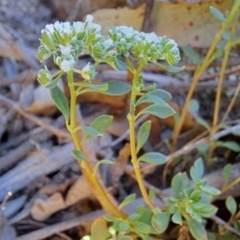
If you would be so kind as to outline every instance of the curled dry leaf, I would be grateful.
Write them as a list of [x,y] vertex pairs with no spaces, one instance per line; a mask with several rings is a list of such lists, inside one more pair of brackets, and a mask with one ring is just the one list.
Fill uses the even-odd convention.
[[45,220],[54,213],[61,210],[65,208],[65,205],[64,200],[61,194],[59,193],[54,193],[54,194],[45,200],[41,199],[36,199],[34,204],[31,210],[31,214],[33,218],[34,219],[38,221],[43,221]]
[[130,154],[130,146],[128,143],[124,145],[124,147],[120,150],[119,155],[116,160],[115,164],[111,165],[110,166],[110,171],[109,171],[111,175],[112,183],[116,183],[121,177],[124,173],[126,164],[127,164]]
[[83,176],[80,176],[78,179],[69,190],[66,197],[65,203],[66,207],[70,206],[76,203],[81,200],[88,198],[92,198],[91,199],[95,198],[87,182]]

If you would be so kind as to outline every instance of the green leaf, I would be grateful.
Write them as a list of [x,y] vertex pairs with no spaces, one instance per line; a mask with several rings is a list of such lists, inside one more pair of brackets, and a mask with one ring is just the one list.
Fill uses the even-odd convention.
[[211,186],[200,186],[200,189],[204,192],[212,196],[217,195],[218,195],[222,192],[218,190],[218,189]]
[[108,227],[106,222],[102,217],[98,217],[93,223],[91,227],[91,240],[105,240],[109,238],[110,236],[109,232],[108,231]]
[[165,103],[168,102],[171,98],[171,94],[164,90],[160,89],[156,89],[152,91],[145,94],[138,99],[135,104],[136,104],[136,106],[142,103],[158,103],[165,106],[169,106]]
[[107,91],[104,92],[104,94],[114,96],[118,96],[123,95],[127,93],[131,90],[131,85],[129,85],[129,84],[122,81],[113,80],[111,81],[106,82],[108,83],[108,87]]
[[90,125],[92,128],[96,129],[99,133],[103,134],[108,128],[111,124],[113,120],[113,116],[109,115],[102,115],[98,117],[94,120],[93,121]]
[[129,223],[130,222],[134,222],[139,220],[141,216],[141,215],[137,213],[135,213],[131,214],[128,218]]
[[88,92],[106,92],[108,88],[108,84],[107,83],[99,84],[92,84],[88,83],[87,86],[88,88],[83,90],[82,93],[85,92],[83,93]]
[[223,14],[220,10],[213,6],[211,6],[209,7],[212,14],[216,19],[222,22],[226,21],[225,20],[225,18]]
[[231,196],[228,196],[226,200],[226,206],[228,210],[231,214],[231,216],[234,216],[236,214],[237,210],[237,203],[235,199]]
[[189,103],[189,111],[192,112],[197,112],[199,109],[199,102],[195,99],[191,99]]
[[103,160],[98,161],[94,167],[94,170],[93,175],[95,175],[98,169],[101,164],[108,164],[109,165],[114,164],[114,162],[110,160],[103,159]]
[[134,194],[131,194],[127,196],[119,206],[120,209],[127,205],[128,205],[134,201],[136,197],[136,196],[135,192]]
[[178,210],[176,211],[175,212],[172,216],[172,222],[176,223],[177,224],[182,225],[183,221],[182,217],[179,211]]
[[169,72],[176,73],[177,73],[184,70],[185,68],[185,66],[179,67],[174,66],[170,65],[163,64],[157,63],[155,64],[157,65],[163,69]]
[[204,167],[203,162],[201,158],[198,158],[195,162],[193,166],[191,167],[190,171],[190,175],[192,179],[196,182],[197,180],[201,179],[201,178],[203,175],[204,171]]
[[205,229],[202,223],[199,222],[194,219],[189,217],[188,219],[187,217],[187,221],[189,228],[189,229],[194,238],[198,240],[207,240],[207,234]]
[[162,89],[156,89],[148,93],[149,96],[154,95],[160,98],[166,102],[168,102],[172,97],[170,93],[169,92]]
[[73,150],[72,153],[75,159],[76,157],[77,160],[84,161],[86,160],[86,157],[83,152],[82,152],[78,150]]
[[202,118],[198,116],[195,117],[195,118],[198,123],[205,128],[210,132],[210,125],[206,122],[208,121],[206,121]]
[[240,145],[237,143],[233,141],[224,141],[226,142],[220,141],[216,141],[215,144],[216,147],[222,147],[226,148],[235,152],[240,152]]
[[113,117],[109,115],[102,115],[98,117],[89,125],[91,126],[84,126],[82,127],[85,133],[86,133],[84,137],[85,140],[91,137],[98,136],[102,136],[103,134],[106,130],[111,124],[113,119]]
[[126,222],[121,222],[118,226],[120,231],[123,232],[128,232],[130,229],[130,227],[128,223]]
[[145,122],[140,126],[138,133],[137,140],[137,152],[139,152],[139,151],[146,142],[149,136],[151,128],[151,121],[149,120]]
[[224,183],[227,184],[230,178],[232,169],[232,165],[230,164],[226,164],[223,169],[223,171]]
[[195,64],[200,65],[201,63],[201,59],[199,55],[192,47],[188,46],[183,46],[182,49],[186,56],[190,58]]
[[91,137],[100,136],[101,136],[101,133],[99,132],[95,129],[90,126],[83,126],[82,128],[84,131],[85,132],[84,139],[85,140]]
[[154,213],[152,218],[151,221],[152,224],[154,228],[158,233],[162,233],[165,232],[169,224],[170,215],[169,213],[165,211],[166,212]]
[[138,234],[139,233],[149,234],[151,229],[149,225],[145,223],[141,222],[137,222],[135,223],[134,224],[135,230]]
[[228,41],[231,40],[231,35],[229,31],[224,31],[222,34],[223,39]]
[[69,120],[69,105],[67,99],[61,89],[57,86],[55,88],[51,89],[50,90],[51,97],[53,101],[56,105],[59,110],[64,116],[66,121],[68,122]]
[[172,178],[171,185],[173,192],[175,197],[177,197],[182,193],[184,189],[188,188],[190,186],[188,177],[187,177],[186,173],[179,173],[177,174]]
[[118,70],[126,70],[127,68],[126,62],[125,64],[121,59],[120,59],[116,57],[115,60],[115,66],[116,66]]
[[147,107],[138,113],[138,117],[139,116],[142,114],[151,114],[156,116],[160,118],[166,118],[171,116],[175,114],[175,111],[169,106],[164,106],[160,104],[156,103],[157,104],[153,104]]
[[158,165],[166,163],[167,159],[168,158],[164,155],[158,152],[148,152],[150,153],[146,153],[138,158],[138,161],[141,161],[153,164],[158,164]]
[[216,214],[216,213],[218,209],[218,208],[210,204],[204,204],[204,207],[203,207],[195,211],[203,217],[208,218]]

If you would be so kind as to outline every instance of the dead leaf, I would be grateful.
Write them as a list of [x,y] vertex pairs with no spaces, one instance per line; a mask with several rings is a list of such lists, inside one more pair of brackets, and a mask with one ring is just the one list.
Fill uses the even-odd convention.
[[66,207],[70,206],[80,201],[81,200],[89,198],[91,199],[95,199],[94,195],[93,195],[91,190],[87,182],[83,176],[80,176],[78,179],[69,190],[66,197],[65,203]]
[[45,200],[41,199],[36,199],[31,210],[31,215],[33,218],[34,219],[38,221],[43,221],[56,212],[57,212],[65,208],[65,205],[64,200],[61,194],[59,193],[54,193],[53,195],[46,199]]
[[[151,22],[152,28],[151,30],[162,36],[165,35],[176,40],[176,41],[180,46],[189,45],[194,46],[192,47],[206,48],[210,46],[214,38],[220,27],[220,22],[213,17],[209,9],[209,6],[215,6],[224,13],[232,7],[233,0],[218,1],[209,0],[211,1],[199,2],[178,2],[170,3],[155,1],[151,17]],[[94,16],[96,23],[101,25],[105,34],[106,34],[111,27],[121,25],[131,26],[138,30],[141,28],[144,16],[146,5],[144,4],[134,10],[126,7],[115,9],[102,9],[95,11],[92,15]]]
[[131,151],[130,150],[130,146],[127,142],[127,144],[125,144],[123,148],[119,151],[119,154],[116,160],[115,164],[111,165],[110,165],[109,169],[109,173],[111,177],[112,183],[116,183],[121,177],[124,173],[125,169],[125,167],[129,159]]

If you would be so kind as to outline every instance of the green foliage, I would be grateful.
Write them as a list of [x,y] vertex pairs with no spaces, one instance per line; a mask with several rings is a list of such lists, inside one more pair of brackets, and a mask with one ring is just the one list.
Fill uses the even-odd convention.
[[188,46],[185,46],[181,49],[183,49],[183,51],[187,57],[189,57],[195,64],[200,65],[202,61],[201,60],[200,56],[199,55],[192,47]]
[[113,119],[113,117],[109,115],[102,115],[98,117],[89,125],[91,126],[83,126],[83,131],[84,129],[85,133],[84,139],[87,139],[91,137],[98,136],[102,136],[103,134],[108,128],[111,124]]
[[74,149],[72,153],[73,155],[77,160],[84,161],[86,160],[86,157],[83,152],[80,151],[75,149],[75,151]]
[[[211,186],[207,186],[206,181],[202,179],[204,172],[204,165],[201,159],[196,160],[189,173],[191,181],[186,173],[178,173],[172,178],[171,185],[173,196],[164,198],[164,206],[161,210],[153,204],[154,198],[154,191],[144,192],[143,179],[138,179],[141,175],[139,163],[160,165],[167,162],[167,157],[159,152],[147,152],[140,155],[140,151],[149,138],[151,127],[151,121],[144,122],[139,128],[137,136],[135,132],[135,122],[142,114],[149,114],[161,118],[167,118],[174,115],[175,111],[167,103],[171,98],[171,94],[164,90],[156,88],[156,84],[150,85],[145,85],[141,72],[146,64],[153,63],[163,69],[174,73],[182,71],[184,67],[171,66],[180,61],[180,53],[175,41],[164,36],[160,37],[153,33],[145,33],[137,31],[131,27],[122,26],[110,28],[108,36],[102,35],[100,25],[93,23],[93,16],[87,15],[85,22],[79,22],[69,23],[57,22],[47,25],[42,32],[38,54],[40,61],[44,61],[51,57],[60,70],[52,74],[46,67],[38,72],[38,82],[50,90],[51,96],[57,107],[64,116],[68,127],[78,148],[82,149],[84,145],[80,147],[87,139],[103,135],[112,122],[113,117],[108,115],[99,116],[88,126],[76,126],[75,112],[77,96],[89,92],[96,92],[113,96],[118,96],[131,92],[129,111],[128,117],[130,133],[131,157],[139,186],[146,203],[151,207],[141,206],[133,213],[126,217],[121,217],[113,215],[107,215],[103,218],[97,218],[92,225],[91,235],[84,239],[99,240],[131,240],[136,239],[151,240],[166,232],[171,221],[178,225],[187,224],[193,237],[198,240],[205,240],[209,234],[205,229],[206,219],[216,214],[217,208],[211,202],[214,196],[220,194],[219,190]],[[97,74],[96,67],[99,63],[105,63],[118,70],[129,70],[133,75],[132,85],[122,81],[112,81],[96,84],[92,81]],[[114,164],[111,160],[104,159],[97,162],[94,169],[88,166],[89,177],[96,184],[99,195],[103,194],[105,190],[102,188],[96,172],[101,164]],[[60,78],[66,74],[71,94],[69,103],[62,90],[56,85]],[[236,142],[226,141],[215,141],[215,147],[223,147],[240,153],[240,146]],[[89,63],[81,69],[77,69],[78,56],[84,53],[91,55],[95,64]],[[184,47],[182,51],[197,64],[201,64],[201,60],[198,54],[190,47]],[[233,218],[237,211],[236,201],[229,196],[226,201],[226,206]],[[120,210],[129,204],[134,204],[136,195],[132,194],[126,197],[116,210]],[[81,166],[88,163],[83,151],[75,149],[72,154],[76,159],[82,161]],[[210,7],[212,14],[221,21],[225,21],[225,17],[216,7]],[[225,167],[223,175],[226,183],[229,179],[232,167]],[[210,125],[204,120],[197,116],[196,121],[210,131]],[[78,130],[83,130],[85,136],[80,140],[74,135]],[[224,53],[221,48],[209,61],[209,63]],[[144,103],[148,103],[137,115],[136,107]],[[80,83],[74,81],[75,74],[79,74],[83,79]],[[209,146],[205,145],[199,148],[199,152],[205,153]],[[195,112],[199,107],[197,102],[192,101]],[[225,39],[230,39],[229,32],[223,34]],[[240,223],[236,222],[235,227],[240,229]],[[162,59],[167,63],[158,63]],[[226,231],[226,237],[232,234]],[[112,223],[109,229],[107,222]]]
[[64,116],[67,123],[69,120],[69,105],[67,100],[64,94],[61,89],[57,86],[56,87],[50,90],[51,97],[56,105],[57,107]]
[[139,151],[146,142],[149,136],[151,128],[151,121],[147,121],[143,123],[140,127],[138,132],[137,141],[137,152]]
[[209,7],[212,14],[216,19],[222,22],[226,21],[225,20],[225,18],[223,14],[220,10],[213,6],[211,6]]

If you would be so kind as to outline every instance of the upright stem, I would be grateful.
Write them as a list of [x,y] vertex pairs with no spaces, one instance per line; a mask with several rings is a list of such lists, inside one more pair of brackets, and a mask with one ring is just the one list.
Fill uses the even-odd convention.
[[185,104],[183,108],[179,123],[176,127],[173,138],[173,151],[175,147],[177,142],[178,137],[180,133],[187,114],[189,106],[189,103],[192,97],[198,82],[198,81],[206,69],[211,63],[210,59],[214,52],[218,44],[222,38],[223,33],[232,21],[240,7],[240,1],[236,1],[227,17],[227,18],[222,24],[222,26],[220,30],[215,37],[215,38],[203,62],[199,68],[196,71],[194,75],[192,83],[185,101]]
[[[89,161],[79,161],[79,164],[82,170],[84,175],[90,183],[90,187],[92,187],[95,189],[92,189],[95,196],[99,201],[103,208],[107,213],[120,218],[125,219],[127,216],[124,212],[119,209],[117,205],[114,201],[110,199],[108,194],[98,179],[94,173],[93,175],[93,171],[91,167],[88,162]],[[81,139],[80,139],[77,131],[76,130],[77,126],[76,121],[76,94],[74,86],[73,73],[71,72],[67,75],[68,79],[70,92],[70,132],[74,143],[77,150],[84,152],[84,150],[81,144]]]
[[132,83],[132,87],[130,101],[130,108],[129,113],[127,117],[129,122],[130,140],[130,147],[131,151],[132,163],[138,184],[142,195],[145,201],[151,208],[155,207],[151,200],[145,187],[143,179],[138,162],[136,147],[136,143],[135,138],[136,138],[135,125],[135,119],[136,121],[135,112],[135,105],[137,94],[137,82],[141,73],[143,66],[139,66],[137,70],[133,73],[134,77]]

